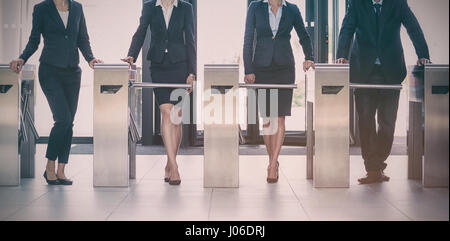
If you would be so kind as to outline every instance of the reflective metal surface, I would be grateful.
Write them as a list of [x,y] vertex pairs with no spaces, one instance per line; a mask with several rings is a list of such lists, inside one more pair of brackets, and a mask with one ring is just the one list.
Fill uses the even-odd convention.
[[19,137],[18,133],[20,109],[19,98],[20,91],[19,76],[11,71],[8,65],[0,65],[0,104],[2,112],[0,116],[0,186],[15,186],[20,185],[20,161],[18,151]]
[[403,86],[401,85],[384,85],[366,84],[358,84],[352,83],[348,86],[352,89],[371,89],[388,90],[399,90],[403,89]]
[[350,168],[349,163],[349,102],[349,65],[336,65],[318,64],[315,71],[314,102],[314,146],[313,185],[317,188],[345,188],[349,187]]
[[239,86],[240,88],[255,89],[296,89],[298,88],[297,84],[246,84],[240,83]]
[[[204,187],[231,188],[235,188],[239,187],[239,136],[238,113],[238,104],[239,100],[234,94],[238,93],[239,83],[239,65],[205,65],[204,84],[205,93],[211,93],[207,98],[204,94],[203,106],[204,104]],[[219,116],[218,121],[214,122],[214,115]],[[230,97],[233,101],[230,103],[225,103]],[[216,106],[212,102],[218,103]]]
[[94,121],[93,125],[94,149],[94,187],[127,187],[129,184],[129,168],[128,137],[129,129],[128,120],[129,116],[128,107],[128,90],[129,78],[128,65],[96,65],[94,73]]
[[408,170],[408,179],[422,180],[423,166],[424,130],[424,107],[423,103],[424,91],[424,68],[417,66],[410,66],[408,72],[408,95],[409,109],[407,137]]
[[425,69],[425,130],[424,135],[425,139],[424,154],[423,177],[423,183],[424,187],[448,187],[449,181],[449,74],[448,65],[427,65]]

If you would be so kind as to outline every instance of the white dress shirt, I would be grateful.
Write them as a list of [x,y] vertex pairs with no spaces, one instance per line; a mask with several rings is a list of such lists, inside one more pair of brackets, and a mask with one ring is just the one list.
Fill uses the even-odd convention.
[[[276,16],[274,14],[271,9],[271,6],[268,0],[264,0],[263,2],[268,3],[269,20],[271,29],[274,37],[276,35],[278,31],[278,30],[282,15],[282,6],[278,9]],[[286,6],[287,6],[286,1],[284,0],[282,1],[282,5]]]
[[157,0],[156,5],[156,6],[160,6],[162,9],[166,25],[166,28],[170,27],[169,26],[170,21],[174,7],[177,7],[178,5],[178,0],[173,0],[172,2],[167,9],[163,6],[162,1],[163,0]]
[[63,23],[65,27],[66,29],[67,27],[68,19],[69,15],[69,11],[60,11],[58,10],[60,16]]

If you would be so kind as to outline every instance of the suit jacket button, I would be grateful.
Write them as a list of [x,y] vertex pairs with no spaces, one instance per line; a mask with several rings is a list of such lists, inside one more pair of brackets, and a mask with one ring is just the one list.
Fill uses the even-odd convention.
[[168,53],[168,49],[165,49],[165,53]]
[[275,36],[272,36],[272,40],[276,39],[275,38]]

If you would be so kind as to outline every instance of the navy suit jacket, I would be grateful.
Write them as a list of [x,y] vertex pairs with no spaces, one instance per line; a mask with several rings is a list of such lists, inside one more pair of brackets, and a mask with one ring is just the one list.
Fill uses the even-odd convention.
[[[299,8],[294,4],[286,2],[286,6],[282,5],[282,15],[279,26],[278,31],[276,36],[273,35],[270,25],[268,7],[268,3],[265,3],[261,0],[251,2],[247,14],[243,56],[244,59],[245,73],[248,74],[254,73],[256,67],[268,67],[273,63],[282,66],[294,66],[295,62],[290,40],[292,29],[295,28],[304,52],[306,60],[314,60],[312,44],[310,37],[306,30]],[[256,32],[256,46],[254,46],[255,34]]]
[[162,6],[156,6],[156,0],[152,0],[144,3],[142,14],[140,18],[140,24],[132,40],[131,46],[128,53],[136,61],[144,43],[148,27],[150,25],[151,35],[151,41],[149,51],[147,55],[147,59],[156,63],[162,63],[166,50],[171,63],[187,62],[189,73],[196,74],[196,52],[194,16],[192,5],[184,1],[178,0],[178,6],[173,8],[172,15],[167,30],[162,9]]
[[407,0],[384,0],[381,12],[381,23],[379,37],[376,33],[376,17],[373,5],[372,0],[349,0],[348,10],[343,22],[340,34],[338,48],[337,57],[348,59],[350,50],[351,43],[356,32],[356,37],[351,51],[350,62],[351,82],[366,83],[374,67],[377,56],[380,58],[382,70],[385,75],[388,84],[400,84],[406,78],[406,67],[402,45],[400,31],[403,23],[414,45],[417,54],[419,58],[425,58],[429,59],[429,50],[421,28],[416,18],[408,5]]
[[69,15],[67,27],[66,29],[56,7],[53,0],[46,0],[34,6],[32,31],[27,45],[20,58],[26,61],[33,55],[38,48],[42,34],[44,41],[44,47],[39,62],[62,68],[71,67],[77,67],[79,64],[79,50],[81,51],[86,61],[90,62],[94,57],[91,48],[84,15],[81,3],[71,0],[69,0]]

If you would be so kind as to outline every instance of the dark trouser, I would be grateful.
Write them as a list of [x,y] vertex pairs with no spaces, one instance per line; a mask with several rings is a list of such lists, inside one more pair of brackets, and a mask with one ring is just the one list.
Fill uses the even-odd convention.
[[[362,154],[365,163],[366,171],[376,171],[383,170],[388,166],[385,162],[389,156],[391,152],[393,142],[399,102],[400,90],[394,90],[360,89],[355,91],[355,99],[359,120],[359,125]],[[369,83],[374,84],[386,84],[385,78],[380,69],[376,67],[369,79]],[[377,114],[378,129],[377,131],[375,117]]]
[[79,67],[73,68],[60,68],[41,63],[39,69],[39,79],[41,87],[46,97],[53,115],[54,125],[50,133],[46,155],[47,159],[66,164],[68,163],[69,156],[72,142],[74,117],[76,113],[80,88],[81,78],[81,70]]

